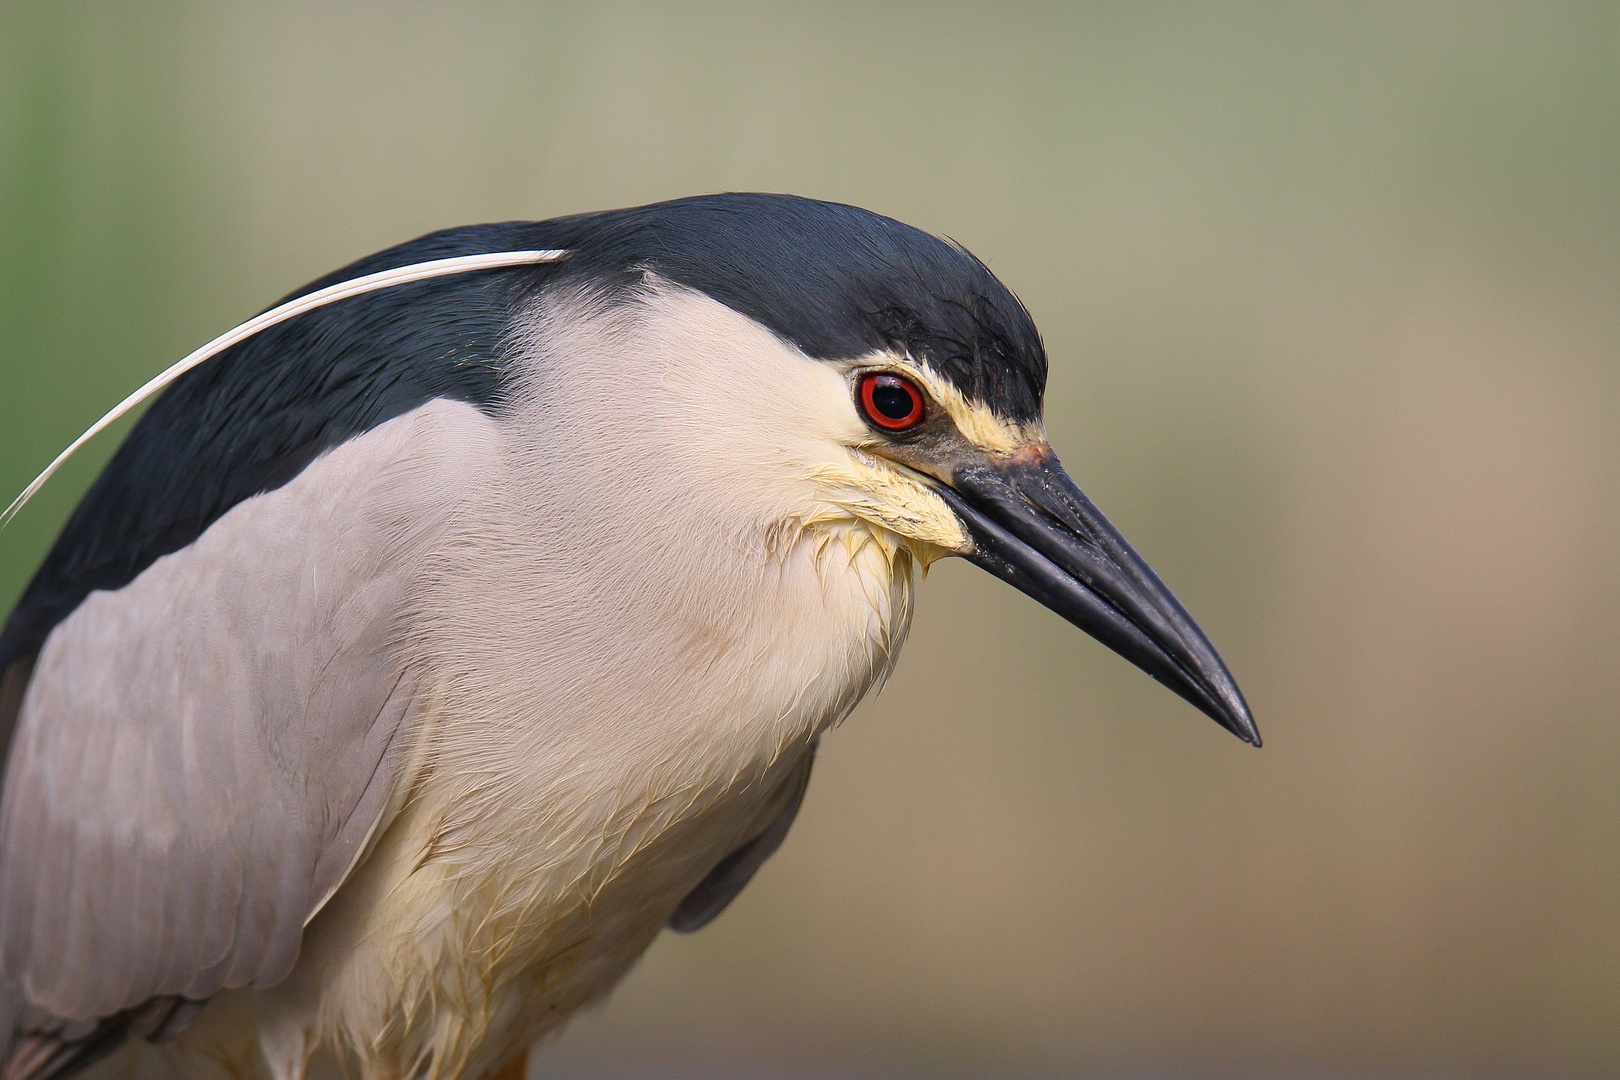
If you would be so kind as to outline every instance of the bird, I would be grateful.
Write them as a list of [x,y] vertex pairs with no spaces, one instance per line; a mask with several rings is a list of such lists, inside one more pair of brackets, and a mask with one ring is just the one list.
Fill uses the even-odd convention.
[[730,192],[574,216],[449,228],[380,252],[318,280],[170,369],[116,409],[150,402],[61,531],[0,633],[0,737],[7,748],[0,802],[0,1077],[440,1080],[520,1077],[529,1048],[611,990],[663,930],[697,931],[728,906],[782,842],[801,804],[820,740],[893,670],[926,568],[946,556],[967,559],[1084,630],[1248,743],[1261,742],[1247,703],[1206,634],[1060,465],[1041,422],[1049,359],[1029,311],[964,246],[861,208],[797,196]]

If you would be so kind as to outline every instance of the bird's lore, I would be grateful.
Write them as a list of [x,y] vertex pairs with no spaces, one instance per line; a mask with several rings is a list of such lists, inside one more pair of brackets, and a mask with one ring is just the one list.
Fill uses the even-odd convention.
[[547,221],[450,229],[378,254],[323,279],[154,380],[167,383],[81,504],[0,634],[0,724],[11,731],[0,813],[0,1080],[48,1080],[82,1070],[111,1077],[479,1077],[494,1074],[619,980],[663,927],[695,930],[724,909],[783,838],[800,804],[817,743],[895,664],[922,568],[961,555],[1053,608],[1251,743],[1259,739],[1236,685],[1191,617],[1060,468],[1040,424],[1047,358],[1027,311],[963,249],[857,208],[785,196],[736,193]]

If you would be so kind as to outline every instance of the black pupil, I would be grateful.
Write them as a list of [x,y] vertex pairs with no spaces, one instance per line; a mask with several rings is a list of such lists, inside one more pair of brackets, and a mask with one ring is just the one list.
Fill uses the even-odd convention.
[[914,411],[914,402],[910,393],[895,380],[881,380],[873,388],[871,398],[873,404],[879,413],[892,420],[902,420],[908,418]]

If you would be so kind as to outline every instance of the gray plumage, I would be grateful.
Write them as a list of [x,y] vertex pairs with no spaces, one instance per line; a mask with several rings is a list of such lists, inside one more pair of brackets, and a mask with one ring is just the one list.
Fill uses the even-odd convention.
[[[411,576],[432,544],[454,476],[375,470],[376,456],[346,457],[277,495],[241,503],[186,550],[160,560],[123,590],[94,593],[56,629],[39,657],[8,764],[0,837],[7,859],[0,885],[8,976],[22,983],[34,1008],[74,1021],[108,1015],[166,994],[205,1000],[223,987],[277,982],[292,967],[307,918],[347,874],[386,805],[399,762],[398,730],[416,687],[398,652],[399,624]],[[381,452],[384,460],[410,460],[408,446]]]

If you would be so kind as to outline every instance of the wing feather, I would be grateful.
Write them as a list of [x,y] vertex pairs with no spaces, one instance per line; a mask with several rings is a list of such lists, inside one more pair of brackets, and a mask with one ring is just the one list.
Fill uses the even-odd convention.
[[87,1051],[114,1028],[169,1033],[190,1014],[172,1003],[205,999],[224,988],[275,983],[294,966],[306,922],[352,869],[397,790],[417,690],[406,628],[414,578],[455,509],[463,477],[488,465],[494,423],[471,406],[439,399],[355,438],[313,463],[291,483],[234,506],[188,547],[158,559],[126,586],[89,595],[46,639],[22,694],[0,802],[0,963],[11,997],[0,1011],[23,1019],[17,1052],[42,1062],[79,1060],[79,1052],[37,1045],[39,1036],[62,1042],[65,1022],[91,1022],[79,1041]]
[[722,859],[680,903],[667,924],[678,933],[691,933],[706,926],[732,903],[762,866],[781,846],[800,808],[811,774],[816,748],[813,744],[798,767],[784,779],[783,784],[785,799],[781,809],[765,828]]

